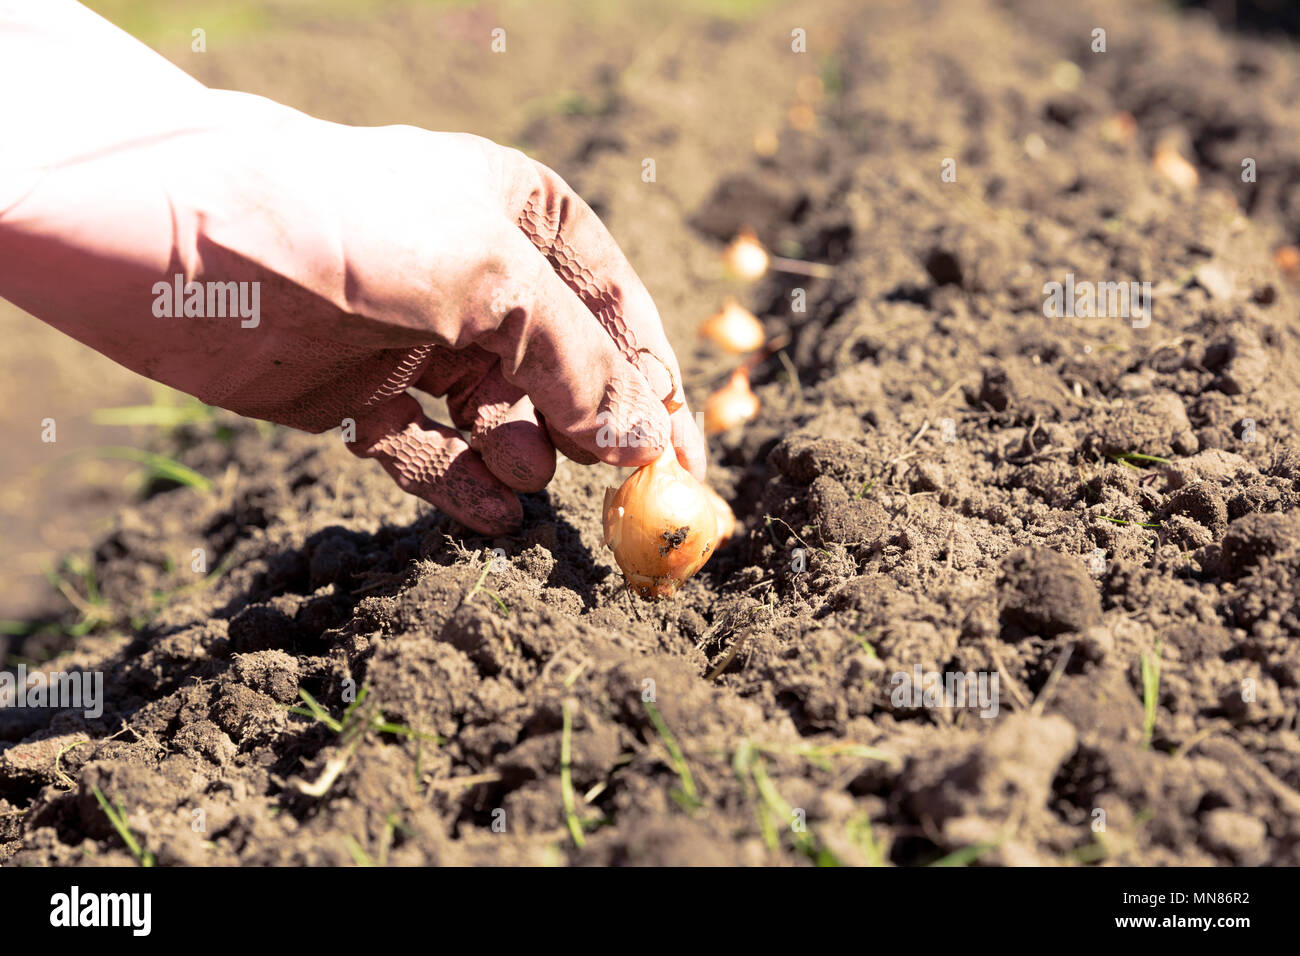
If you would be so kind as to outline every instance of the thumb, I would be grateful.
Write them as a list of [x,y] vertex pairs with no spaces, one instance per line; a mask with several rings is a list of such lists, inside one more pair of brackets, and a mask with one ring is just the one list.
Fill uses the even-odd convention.
[[488,535],[503,534],[519,526],[522,520],[522,508],[514,493],[487,468],[483,461],[456,432],[432,422],[411,395],[403,393],[356,416],[356,442],[348,446],[359,457],[376,459],[404,491],[416,495],[471,529]]

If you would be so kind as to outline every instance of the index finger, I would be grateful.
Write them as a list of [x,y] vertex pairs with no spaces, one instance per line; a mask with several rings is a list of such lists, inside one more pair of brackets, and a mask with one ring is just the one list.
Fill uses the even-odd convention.
[[651,296],[607,229],[586,203],[555,172],[517,151],[512,180],[505,192],[509,215],[596,319],[628,362],[640,369],[659,394],[681,404],[671,416],[672,440],[680,463],[703,481],[707,459],[705,442],[686,405],[681,371]]

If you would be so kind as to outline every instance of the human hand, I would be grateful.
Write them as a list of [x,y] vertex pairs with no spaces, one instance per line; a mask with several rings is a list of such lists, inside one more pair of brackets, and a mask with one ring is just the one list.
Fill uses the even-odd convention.
[[[650,462],[671,439],[684,466],[703,478],[705,445],[683,401],[680,370],[648,292],[596,216],[552,170],[481,138],[402,127],[356,128],[324,123],[257,97],[186,87],[175,94],[187,104],[183,120],[120,123],[122,142],[63,163],[34,163],[19,195],[0,196],[0,294],[130,368],[236,412],[315,432],[355,425],[354,454],[377,459],[399,484],[477,531],[499,534],[517,525],[523,515],[514,491],[539,491],[553,476],[556,448],[574,460],[631,466]],[[410,388],[446,398],[453,422],[468,438],[425,417]],[[218,305],[237,288],[255,318],[210,314],[215,285]]]
[[[310,169],[311,195],[329,195],[342,253],[331,293],[275,282],[285,270],[271,267],[272,281],[263,283],[261,345],[256,330],[217,325],[222,335],[250,345],[235,364],[215,379],[179,383],[208,401],[247,414],[318,432],[355,420],[354,453],[378,460],[400,485],[478,531],[497,533],[518,525],[522,512],[513,491],[540,491],[554,474],[556,448],[575,461],[646,464],[672,439],[682,463],[702,479],[705,447],[681,395],[681,373],[649,294],[597,217],[554,172],[522,155],[476,137],[406,128],[356,129],[320,124],[318,141],[296,134],[294,148],[329,160]],[[407,388],[446,397],[452,421],[468,438],[427,418]],[[244,262],[204,254],[204,272],[219,277],[243,272]],[[282,155],[258,172],[292,172]],[[215,230],[210,238],[224,251],[238,246]],[[670,415],[664,400],[683,405]],[[318,239],[290,240],[320,248]],[[304,192],[299,167],[294,192]]]

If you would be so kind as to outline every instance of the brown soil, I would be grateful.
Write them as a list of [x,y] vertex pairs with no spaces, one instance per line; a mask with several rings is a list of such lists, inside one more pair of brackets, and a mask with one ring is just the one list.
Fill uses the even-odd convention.
[[[642,273],[671,326],[697,405],[728,369],[690,330],[733,291],[791,344],[756,372],[761,418],[713,443],[712,475],[744,529],[671,603],[633,601],[600,541],[599,503],[615,471],[563,463],[546,493],[527,496],[521,534],[492,540],[470,536],[332,442],[239,424],[224,443],[197,429],[184,434],[179,458],[218,481],[216,491],[170,490],[127,510],[95,550],[94,575],[118,620],[80,640],[52,666],[104,670],[109,707],[96,722],[70,712],[0,710],[0,861],[15,865],[130,862],[94,794],[121,801],[133,829],[162,863],[930,863],[946,856],[995,864],[1300,864],[1300,368],[1296,290],[1272,264],[1273,248],[1300,235],[1300,61],[1294,49],[1222,33],[1210,21],[1122,3],[898,2],[791,11],[777,6],[744,23],[681,18],[620,72],[593,69],[586,108],[534,118],[518,137],[591,199]],[[1044,318],[1042,285],[1070,274],[1088,281],[1151,281],[1156,295],[1148,327],[1120,318]],[[834,265],[830,280],[773,277],[737,291],[716,270],[719,245],[746,224],[779,252]],[[895,699],[894,675],[916,670],[997,674],[998,716]],[[1151,167],[1156,145],[1171,139],[1200,172],[1200,187],[1182,191]],[[354,687],[369,689],[341,732],[288,711],[302,688],[338,719]],[[160,603],[155,595],[193,584],[192,548],[227,573]],[[413,30],[404,13],[355,28],[370,42]],[[1090,53],[1090,30],[1108,24],[1108,52]],[[809,54],[790,53],[792,28],[808,29]],[[1115,134],[1120,110],[1136,119],[1132,141]],[[755,156],[751,143],[778,133],[774,155]],[[1258,183],[1240,182],[1244,157],[1258,162]],[[656,158],[657,183],[640,181],[642,158]],[[956,159],[957,182],[940,179],[944,159]]]

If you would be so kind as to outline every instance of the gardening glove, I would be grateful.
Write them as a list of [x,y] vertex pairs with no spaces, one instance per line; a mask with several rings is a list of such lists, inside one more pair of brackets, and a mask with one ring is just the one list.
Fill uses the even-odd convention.
[[[680,370],[650,295],[594,213],[553,171],[518,152],[473,136],[405,127],[357,128],[327,123],[257,96],[208,89],[73,0],[0,2],[0,120],[0,296],[143,375],[235,412],[315,432],[338,428],[354,454],[378,460],[399,485],[479,532],[500,533],[519,525],[523,512],[514,492],[541,490],[554,474],[556,448],[575,461],[633,466],[651,462],[671,440],[681,464],[703,479],[705,444],[683,401]],[[427,419],[409,388],[447,398],[451,419],[469,437]]]

